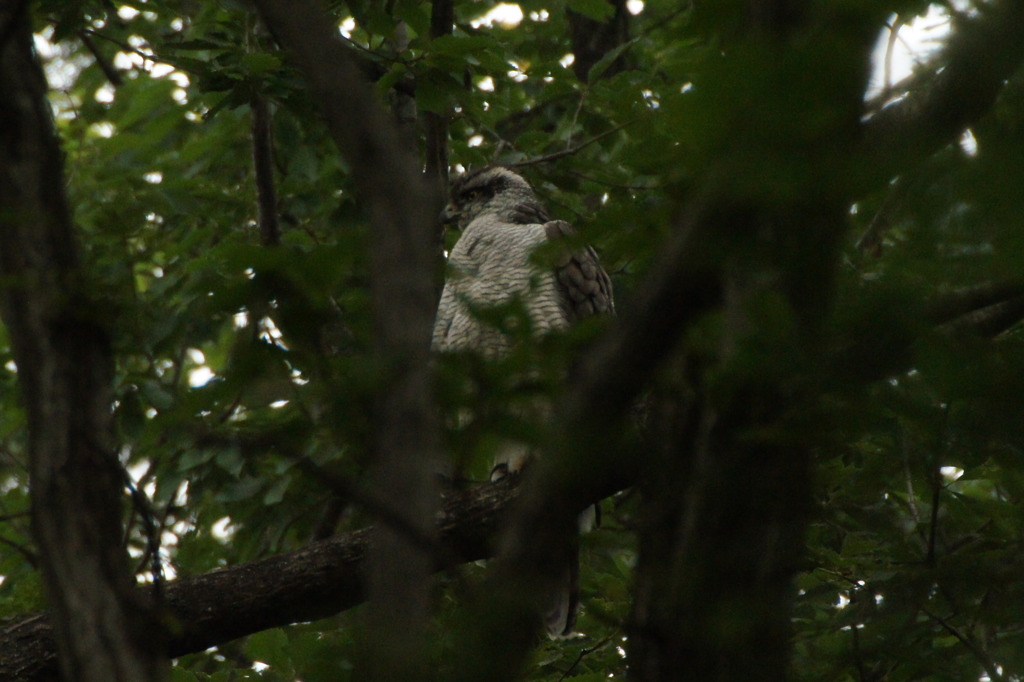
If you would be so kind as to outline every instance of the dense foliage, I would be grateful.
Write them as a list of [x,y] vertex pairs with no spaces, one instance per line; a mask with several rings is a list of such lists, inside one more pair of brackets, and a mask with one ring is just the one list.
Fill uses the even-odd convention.
[[[411,148],[425,159],[429,116],[447,123],[452,169],[547,159],[523,168],[552,212],[578,226],[611,271],[623,312],[690,212],[729,213],[708,252],[729,252],[746,288],[739,333],[726,305],[710,308],[682,334],[646,389],[649,418],[635,420],[631,455],[656,479],[674,433],[695,400],[730,406],[749,397],[756,414],[733,434],[736,440],[806,450],[811,467],[806,551],[792,581],[788,665],[793,680],[1010,680],[1024,677],[1024,390],[1024,342],[1018,330],[1024,249],[1024,70],[1012,68],[993,103],[972,115],[968,144],[957,129],[926,149],[893,145],[866,159],[837,158],[857,143],[817,138],[849,113],[835,104],[858,77],[865,121],[887,102],[937,89],[954,50],[936,52],[908,81],[867,100],[871,41],[930,8],[927,2],[863,0],[813,5],[783,51],[743,37],[746,3],[608,2],[604,0],[526,0],[496,13],[494,2],[456,1],[452,33],[431,36],[431,2],[355,0],[328,8]],[[288,54],[245,1],[33,2],[31,6],[65,158],[66,185],[98,321],[110,332],[116,357],[115,414],[120,459],[150,505],[125,498],[125,543],[140,581],[193,575],[288,551],[373,522],[373,509],[348,500],[337,481],[359,481],[370,463],[378,373],[369,293],[368,222],[351,176]],[[438,401],[447,416],[444,449],[460,486],[486,481],[492,448],[501,436],[543,440],[542,428],[515,418],[507,406],[535,393],[558,394],[568,366],[606,327],[598,323],[491,363],[463,357],[439,360]],[[640,530],[656,517],[632,488],[603,502],[603,526],[583,539],[583,606],[577,639],[538,643],[522,679],[593,680],[627,676]],[[356,609],[325,619],[264,631],[173,662],[174,681],[251,679],[312,682],[353,678],[363,614]],[[46,606],[29,521],[26,436],[13,352],[0,328],[0,542],[0,616],[11,623]],[[429,655],[440,680],[459,657],[465,598],[488,572],[486,564],[467,564],[439,575]],[[800,246],[772,251],[779,225],[747,230],[748,212],[785,216],[841,204],[846,226],[833,244],[792,231]],[[269,104],[279,237],[261,231],[253,143],[252,111]],[[572,60],[584,22],[622,22],[625,38],[582,70]],[[743,504],[747,484],[713,486],[703,494],[724,508]],[[964,26],[986,19],[986,5],[948,8]],[[454,415],[477,412],[469,428]],[[700,537],[707,552],[723,539]]]

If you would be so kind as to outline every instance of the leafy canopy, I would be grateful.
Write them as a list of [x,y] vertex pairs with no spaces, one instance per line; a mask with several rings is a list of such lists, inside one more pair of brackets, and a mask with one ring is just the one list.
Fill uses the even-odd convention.
[[[194,574],[296,548],[326,532],[362,527],[370,518],[357,508],[340,516],[318,469],[358,478],[367,464],[377,377],[367,287],[367,227],[345,163],[333,147],[300,77],[245,3],[150,0],[134,4],[37,2],[39,48],[45,60],[66,161],[67,189],[99,307],[93,314],[111,330],[117,353],[116,420],[122,460],[157,509],[163,565],[169,577]],[[971,680],[1024,675],[1024,586],[1022,582],[1024,349],[1015,326],[997,338],[935,327],[927,303],[968,288],[1016,280],[1024,265],[1023,83],[1019,73],[1007,82],[996,106],[973,127],[974,151],[951,143],[880,187],[852,193],[835,304],[826,326],[844,360],[841,370],[822,374],[821,399],[782,420],[783,437],[813,444],[816,509],[794,595],[792,672],[795,680]],[[791,188],[835,189],[804,176],[836,165],[836,159],[791,159],[783,142],[814,133],[829,106],[809,99],[798,121],[765,115],[811,93],[848,46],[839,42],[793,55],[781,83],[751,56],[741,69],[719,65],[738,3],[722,3],[721,11],[661,0],[632,4],[630,39],[580,77],[573,71],[568,8],[595,20],[609,20],[615,8],[605,0],[523,1],[515,23],[487,20],[496,2],[458,1],[452,34],[430,38],[430,4],[419,0],[331,3],[332,16],[387,102],[450,117],[450,163],[463,167],[567,153],[527,171],[545,202],[599,247],[623,304],[659,255],[691,190],[732,149],[727,182],[736,197],[792,204]],[[540,645],[528,674],[531,679],[604,679],[623,676],[638,522],[636,496],[627,493],[605,503],[605,526],[583,539],[583,638]],[[449,425],[448,448],[462,476],[483,481],[494,445],[502,437],[536,438],[535,426],[509,416],[507,405],[529,392],[556,392],[565,363],[589,333],[553,341],[491,365],[463,357],[440,359],[440,398],[451,415],[471,406],[481,417],[467,429]],[[174,680],[351,680],[357,617],[345,615],[262,633],[175,661]],[[2,492],[0,613],[9,620],[43,607],[29,530],[24,428],[10,348],[0,336],[0,433]],[[273,104],[274,178],[282,227],[279,246],[259,244],[249,105],[258,97]],[[789,339],[790,312],[769,296],[753,303],[758,333],[731,368],[749,377],[777,361]],[[463,615],[457,604],[483,568],[470,565],[444,577],[437,599],[437,667],[455,655],[443,633]],[[128,514],[126,541],[141,580],[152,579],[147,535],[136,513]],[[909,19],[929,3],[845,2],[883,29],[884,9]],[[712,346],[723,322],[712,315],[693,328],[684,343],[698,355]],[[884,221],[877,252],[857,248],[856,238]],[[923,67],[914,88],[929,88],[942,62]],[[538,383],[523,389],[523,368],[539,366]],[[408,127],[409,139],[423,152],[422,128]],[[678,385],[671,362],[657,381]],[[772,134],[746,126],[755,116]]]

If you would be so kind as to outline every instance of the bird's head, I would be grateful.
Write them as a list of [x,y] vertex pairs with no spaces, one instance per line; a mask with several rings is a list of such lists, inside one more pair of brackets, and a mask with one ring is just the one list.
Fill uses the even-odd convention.
[[490,215],[510,223],[533,223],[546,221],[546,214],[540,205],[530,184],[521,176],[508,168],[500,166],[488,166],[460,175],[452,184],[450,201],[442,213],[442,221],[447,222],[457,222],[459,228],[464,229],[480,216]]

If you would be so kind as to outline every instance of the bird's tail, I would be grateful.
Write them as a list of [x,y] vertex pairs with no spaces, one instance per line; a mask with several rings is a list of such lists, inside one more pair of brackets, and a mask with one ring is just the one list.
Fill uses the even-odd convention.
[[579,547],[578,542],[574,541],[565,566],[562,578],[551,600],[549,609],[545,612],[544,617],[549,636],[554,639],[566,638],[572,635],[575,627],[579,603]]
[[[545,623],[550,637],[555,639],[569,637],[574,633],[580,598],[579,580],[580,558],[579,535],[572,539],[572,545],[567,557],[562,577],[556,591],[549,602],[550,606],[544,615]],[[579,533],[587,533],[600,525],[600,505],[593,505],[581,513],[577,520]]]

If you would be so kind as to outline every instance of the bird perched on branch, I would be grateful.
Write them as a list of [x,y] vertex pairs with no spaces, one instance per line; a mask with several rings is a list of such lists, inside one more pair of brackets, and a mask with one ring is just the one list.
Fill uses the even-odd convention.
[[[578,320],[597,314],[614,314],[612,283],[593,248],[572,246],[573,229],[566,221],[552,220],[526,179],[507,167],[489,166],[462,175],[452,183],[451,200],[442,214],[446,222],[456,221],[462,232],[449,256],[450,275],[445,283],[434,326],[432,344],[437,351],[471,351],[487,357],[499,357],[509,351],[515,341],[491,321],[485,319],[479,312],[511,303],[519,298],[536,336],[566,328]],[[549,633],[556,637],[572,634],[578,605],[578,548],[574,548],[571,567],[567,567],[565,583],[544,615]],[[520,470],[528,459],[529,449],[519,444],[505,444],[495,453],[492,480]],[[541,265],[532,257],[537,247],[550,243],[566,245],[552,265]]]

